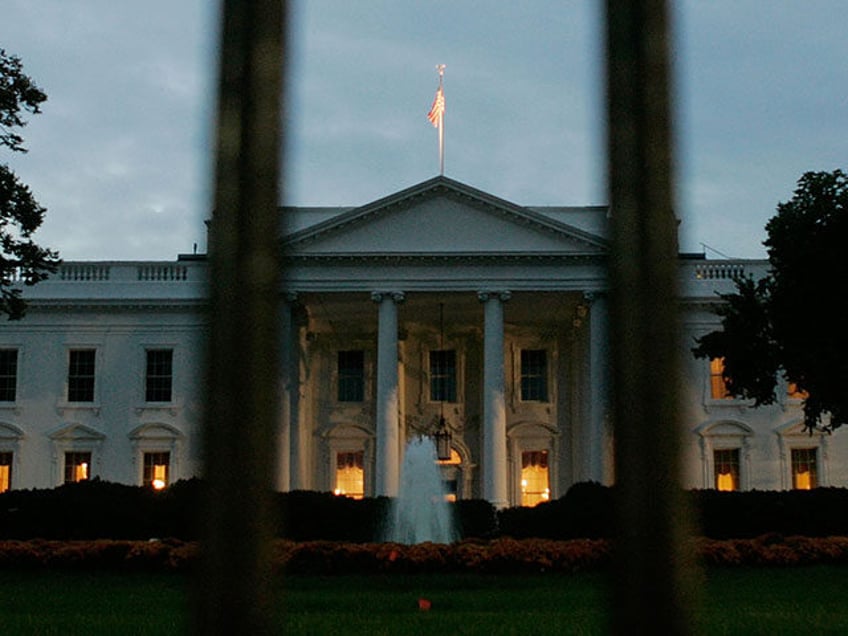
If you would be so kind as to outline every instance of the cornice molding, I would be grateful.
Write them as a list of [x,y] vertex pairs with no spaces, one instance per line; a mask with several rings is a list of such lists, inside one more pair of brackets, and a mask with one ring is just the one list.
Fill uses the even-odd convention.
[[208,306],[208,300],[204,299],[192,302],[178,301],[170,303],[166,301],[133,301],[109,300],[101,303],[91,300],[75,301],[71,299],[63,299],[55,301],[43,300],[27,302],[28,311],[49,313],[58,312],[77,312],[94,311],[102,313],[120,313],[128,311],[144,312],[149,311],[183,313],[189,310],[204,313]]
[[378,254],[372,253],[284,254],[282,263],[306,263],[310,262],[331,263],[358,263],[365,264],[406,263],[411,264],[444,263],[489,263],[493,262],[535,264],[560,263],[574,261],[604,263],[607,259],[607,254],[602,253],[501,253],[386,253]]

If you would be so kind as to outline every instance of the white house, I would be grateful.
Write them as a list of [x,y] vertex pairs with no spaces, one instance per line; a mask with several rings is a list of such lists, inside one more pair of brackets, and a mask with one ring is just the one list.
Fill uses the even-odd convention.
[[[452,498],[484,497],[497,505],[529,505],[560,496],[576,481],[613,482],[607,351],[607,207],[522,207],[444,177],[438,177],[357,208],[282,208],[284,275],[279,307],[283,331],[278,488],[332,491],[352,496],[396,494],[405,440],[445,428],[450,434],[450,456],[440,466]],[[199,474],[207,260],[191,254],[170,262],[67,262],[51,279],[25,291],[30,307],[24,320],[0,325],[0,489],[43,488],[87,478],[160,486]],[[776,405],[759,409],[724,396],[718,364],[695,359],[689,351],[695,337],[717,328],[716,291],[730,291],[735,274],[765,272],[764,261],[716,261],[680,256],[680,285],[685,322],[683,411],[687,486],[696,488],[777,489],[848,484],[848,434],[803,434],[800,401],[789,393]]]

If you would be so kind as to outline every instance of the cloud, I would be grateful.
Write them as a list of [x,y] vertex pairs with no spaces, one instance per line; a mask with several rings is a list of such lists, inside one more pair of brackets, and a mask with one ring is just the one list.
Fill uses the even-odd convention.
[[[310,0],[295,2],[286,120],[286,203],[356,206],[436,175],[438,171],[436,134],[425,118],[437,84],[436,63],[447,63],[446,174],[521,205],[604,204],[604,120],[601,17],[598,4],[590,1],[432,0],[428,3]],[[49,211],[39,239],[71,258],[168,259],[203,240],[210,203],[211,129],[216,67],[217,3],[195,0],[122,3],[103,0],[6,0],[0,34],[4,48],[23,57],[25,68],[50,95],[43,112],[24,130],[30,154],[7,159]],[[684,248],[698,250],[703,242],[736,256],[762,256],[763,225],[805,170],[845,167],[848,75],[841,1],[711,2],[686,0],[673,4],[677,26],[679,203]]]

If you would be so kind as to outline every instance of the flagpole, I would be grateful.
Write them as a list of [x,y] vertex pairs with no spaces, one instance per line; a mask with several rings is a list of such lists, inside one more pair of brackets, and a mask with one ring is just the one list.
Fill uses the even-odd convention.
[[[439,139],[439,152],[440,172],[440,176],[444,176],[444,111],[439,119],[438,135]],[[440,64],[436,67],[439,73],[439,90],[444,99],[443,80],[445,66],[444,64]]]

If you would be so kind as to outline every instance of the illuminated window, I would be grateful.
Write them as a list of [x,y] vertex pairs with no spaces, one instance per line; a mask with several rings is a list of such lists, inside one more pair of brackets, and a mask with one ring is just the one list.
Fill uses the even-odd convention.
[[430,400],[435,401],[456,402],[456,350],[435,350],[430,352]]
[[461,465],[461,457],[455,449],[451,449],[450,454],[450,459],[436,460],[439,465]]
[[337,452],[336,483],[334,491],[336,495],[342,495],[357,499],[363,498],[364,494],[364,451]]
[[711,399],[731,399],[733,396],[728,390],[726,382],[723,376],[724,368],[724,358],[713,358],[710,362],[710,377]]
[[337,397],[338,402],[363,402],[365,393],[365,377],[364,350],[348,350],[346,351],[338,351],[337,360],[337,374],[338,378]]
[[807,490],[817,487],[817,450],[814,448],[797,448],[791,450],[792,485],[794,489]]
[[437,460],[437,464],[447,468],[442,471],[443,475],[442,483],[446,501],[453,502],[458,501],[459,481],[456,476],[456,469],[451,467],[456,467],[460,466],[462,462],[460,454],[454,449],[451,448],[450,459],[441,460]]
[[521,506],[534,506],[550,499],[548,459],[548,450],[543,450],[522,452],[521,487]]
[[169,485],[169,476],[170,452],[146,452],[143,457],[143,485],[152,487],[157,490],[163,489]]
[[172,398],[173,363],[173,349],[147,349],[146,355],[145,398],[146,402],[171,402]]
[[94,402],[95,372],[95,349],[90,349],[70,350],[69,355],[68,388],[68,402]]
[[17,349],[0,349],[0,401],[12,402],[16,401],[17,372],[18,354]]
[[547,358],[545,350],[521,350],[521,400],[526,401],[535,401],[546,402],[548,398]]
[[720,491],[735,491],[739,489],[740,464],[739,459],[739,449],[720,449],[713,452],[714,462],[715,488]]
[[88,480],[91,475],[91,452],[65,452],[64,483],[73,483]]
[[799,390],[797,384],[793,382],[789,382],[787,386],[787,397],[791,399],[806,399],[808,396],[807,391]]
[[11,480],[12,462],[13,454],[10,452],[0,452],[0,493],[5,492],[11,488]]

